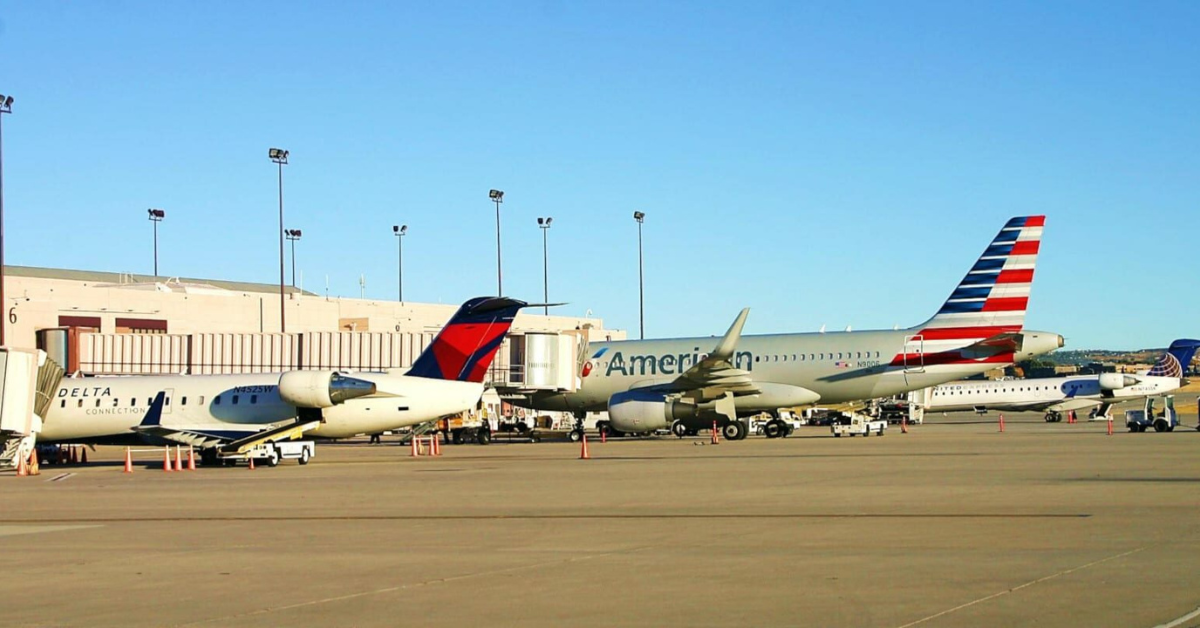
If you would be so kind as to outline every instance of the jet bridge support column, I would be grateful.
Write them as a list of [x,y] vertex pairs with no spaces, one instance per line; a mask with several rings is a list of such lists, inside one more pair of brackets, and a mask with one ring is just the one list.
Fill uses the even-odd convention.
[[36,435],[41,429],[41,419],[39,413],[46,413],[52,395],[62,377],[62,369],[46,357],[45,352],[0,347],[0,467],[14,467],[19,457],[27,457],[36,443]]

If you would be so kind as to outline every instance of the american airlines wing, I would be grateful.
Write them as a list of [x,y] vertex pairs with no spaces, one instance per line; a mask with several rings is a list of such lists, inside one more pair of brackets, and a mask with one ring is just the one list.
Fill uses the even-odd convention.
[[734,367],[732,361],[735,349],[749,312],[749,308],[743,308],[725,335],[710,354],[706,356],[665,387],[676,391],[702,389],[716,394],[704,396],[719,396],[728,391],[737,396],[756,394],[761,392],[748,371]]

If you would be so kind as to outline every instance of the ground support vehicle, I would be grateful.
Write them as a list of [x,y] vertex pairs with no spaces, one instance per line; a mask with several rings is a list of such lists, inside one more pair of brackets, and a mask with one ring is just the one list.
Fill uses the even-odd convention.
[[[306,465],[315,455],[315,441],[294,440],[277,442],[269,441],[254,445],[242,451],[215,451],[217,459],[226,466],[234,466],[239,461],[248,461],[253,458],[257,464],[265,464],[271,467],[277,466],[282,459],[295,459],[302,465]],[[207,460],[202,457],[202,461],[206,463],[215,462],[210,456]]]
[[1156,414],[1154,408],[1154,398],[1146,397],[1144,408],[1140,410],[1130,410],[1125,412],[1127,430],[1131,432],[1145,432],[1150,426],[1157,432],[1171,432],[1179,424],[1178,417],[1174,405],[1174,397],[1169,395],[1164,398],[1163,411]]
[[489,420],[471,414],[457,415],[446,418],[439,421],[439,431],[445,434],[449,442],[456,445],[471,441],[485,446],[492,441],[493,434]]
[[834,418],[831,427],[831,432],[836,438],[845,435],[853,436],[857,435],[870,436],[873,432],[882,437],[889,423],[883,419],[875,419],[859,413],[841,413]]

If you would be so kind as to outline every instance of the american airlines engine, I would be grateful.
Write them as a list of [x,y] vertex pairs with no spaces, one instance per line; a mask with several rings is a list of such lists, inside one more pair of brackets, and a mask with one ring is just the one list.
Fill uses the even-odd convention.
[[[671,426],[702,425],[716,421],[723,424],[727,417],[737,411],[733,399],[724,395],[706,399],[703,390],[697,391],[693,394],[667,393],[646,389],[636,389],[614,394],[608,404],[609,420],[613,428],[622,432],[644,432],[667,428]],[[820,398],[819,394],[801,387],[789,385],[765,383],[758,385],[759,393],[754,396],[754,402],[764,408],[784,408],[816,403]]]
[[319,409],[328,408],[351,399],[375,394],[377,390],[375,383],[333,372],[307,371],[290,371],[282,374],[279,379],[278,387],[280,398],[285,402],[298,408],[308,408]]

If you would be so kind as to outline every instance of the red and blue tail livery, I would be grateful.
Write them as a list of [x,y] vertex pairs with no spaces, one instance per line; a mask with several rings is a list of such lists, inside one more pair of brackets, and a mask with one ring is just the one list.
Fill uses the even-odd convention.
[[465,302],[415,362],[407,375],[420,377],[480,383],[484,381],[486,372],[520,309],[527,306],[527,302],[503,297],[476,297]]

